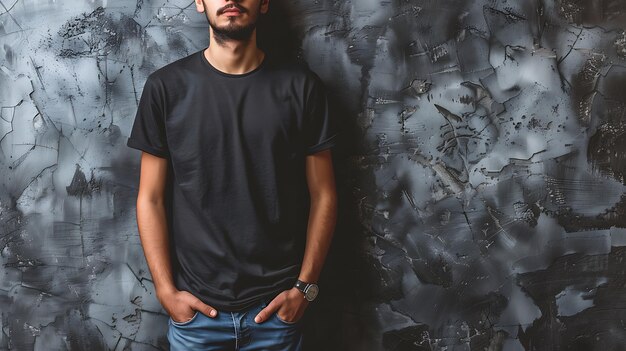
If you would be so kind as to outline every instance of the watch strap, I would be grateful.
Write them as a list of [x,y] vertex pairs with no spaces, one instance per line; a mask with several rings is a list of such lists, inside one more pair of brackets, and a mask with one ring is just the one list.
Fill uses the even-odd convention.
[[306,289],[309,284],[309,283],[304,282],[298,279],[295,283],[294,286],[295,287],[302,291],[304,294],[306,291]]

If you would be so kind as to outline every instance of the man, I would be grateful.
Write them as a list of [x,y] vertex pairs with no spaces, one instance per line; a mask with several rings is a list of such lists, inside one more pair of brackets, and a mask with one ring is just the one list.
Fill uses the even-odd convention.
[[309,302],[317,295],[317,281],[331,241],[336,221],[336,191],[330,148],[337,143],[336,123],[329,113],[327,96],[320,78],[302,64],[287,61],[281,64],[256,46],[256,20],[268,11],[269,0],[195,0],[197,11],[205,13],[209,23],[210,42],[208,47],[160,68],[147,77],[127,146],[142,150],[139,192],[137,200],[137,220],[142,246],[154,281],[157,297],[169,316],[168,339],[173,350],[299,350],[303,342],[302,319]]

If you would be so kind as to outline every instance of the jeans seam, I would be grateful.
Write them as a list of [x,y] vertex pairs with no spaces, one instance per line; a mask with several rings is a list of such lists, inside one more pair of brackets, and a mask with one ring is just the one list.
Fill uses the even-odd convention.
[[238,342],[237,327],[236,323],[237,324],[235,320],[234,315],[231,311],[230,313],[233,321],[235,341],[235,350],[238,350]]

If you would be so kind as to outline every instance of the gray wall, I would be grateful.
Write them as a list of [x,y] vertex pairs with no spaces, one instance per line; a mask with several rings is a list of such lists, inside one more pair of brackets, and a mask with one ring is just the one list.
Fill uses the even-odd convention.
[[[622,350],[625,342],[626,202],[624,197],[626,146],[626,2],[617,0],[419,1],[270,1],[274,19],[259,40],[267,50],[285,50],[306,61],[328,84],[341,121],[342,141],[335,154],[341,205],[335,240],[322,274],[320,298],[307,309],[308,348],[321,350]],[[125,146],[145,78],[153,70],[208,45],[206,18],[196,12],[192,0],[38,0],[0,0],[0,259],[0,310],[2,318],[0,350],[167,350],[167,316],[158,304],[137,233],[134,204],[138,182],[139,152]]]

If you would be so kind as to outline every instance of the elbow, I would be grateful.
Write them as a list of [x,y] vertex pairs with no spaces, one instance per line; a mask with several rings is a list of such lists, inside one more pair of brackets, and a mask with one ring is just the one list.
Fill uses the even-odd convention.
[[161,196],[146,194],[139,192],[136,202],[137,209],[149,207],[160,206],[164,206],[165,202],[164,198]]
[[328,189],[326,190],[315,191],[310,193],[310,197],[311,205],[319,204],[323,204],[329,206],[336,207],[337,203],[337,196],[336,192],[332,189]]

